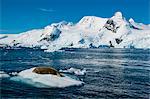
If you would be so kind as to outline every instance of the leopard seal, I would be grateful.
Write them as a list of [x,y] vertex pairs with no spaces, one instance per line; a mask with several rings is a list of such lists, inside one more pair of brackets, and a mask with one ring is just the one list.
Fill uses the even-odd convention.
[[32,72],[39,74],[49,74],[56,75],[60,77],[64,77],[65,76],[60,73],[55,69],[51,67],[35,67]]

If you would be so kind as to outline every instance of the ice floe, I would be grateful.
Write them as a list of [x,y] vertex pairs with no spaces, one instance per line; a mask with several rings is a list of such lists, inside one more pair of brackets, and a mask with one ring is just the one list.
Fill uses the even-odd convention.
[[6,78],[10,77],[6,72],[2,71],[0,71],[0,78]]
[[22,82],[28,84],[29,84],[36,87],[44,87],[49,88],[53,87],[58,88],[62,88],[72,86],[79,86],[84,84],[84,82],[74,79],[66,75],[63,76],[65,77],[60,77],[56,75],[48,74],[38,74],[33,72],[33,71],[35,68],[35,67],[33,68],[29,68],[31,69],[24,70],[19,73],[18,72],[18,76],[12,77],[11,80],[16,81]]
[[86,69],[82,69],[72,68],[71,66],[71,68],[64,70],[60,70],[60,72],[68,73],[72,73],[76,75],[85,75],[86,71]]

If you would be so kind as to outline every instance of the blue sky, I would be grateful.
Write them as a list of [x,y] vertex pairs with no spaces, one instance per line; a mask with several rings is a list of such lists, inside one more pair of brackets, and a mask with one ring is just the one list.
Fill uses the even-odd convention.
[[113,16],[116,11],[121,11],[128,20],[131,16],[136,22],[141,22],[146,24],[150,24],[150,6],[150,0],[0,0],[1,6],[0,5],[1,13],[1,21],[0,19],[1,24],[0,33],[16,33],[23,32],[28,30],[37,28],[41,28],[54,22],[59,22],[64,20],[66,21],[70,21],[75,23],[79,21],[83,16],[90,16],[109,17]]

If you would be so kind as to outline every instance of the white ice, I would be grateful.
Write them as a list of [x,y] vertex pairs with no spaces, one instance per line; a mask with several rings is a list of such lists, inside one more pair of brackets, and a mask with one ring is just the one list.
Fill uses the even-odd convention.
[[72,68],[71,66],[71,68],[64,70],[60,70],[60,72],[69,73],[74,73],[76,75],[85,75],[86,71],[86,69],[82,69]]
[[0,71],[0,78],[6,78],[10,77],[8,74],[3,71]]
[[24,70],[17,74],[19,75],[15,77],[10,78],[12,79],[10,80],[18,81],[29,84],[36,87],[44,87],[48,88],[51,87],[62,88],[72,86],[78,86],[83,84],[83,82],[81,81],[79,81],[67,76],[63,77],[59,77],[55,75],[47,74],[40,74],[34,73],[32,72],[34,68],[29,69],[25,70]]

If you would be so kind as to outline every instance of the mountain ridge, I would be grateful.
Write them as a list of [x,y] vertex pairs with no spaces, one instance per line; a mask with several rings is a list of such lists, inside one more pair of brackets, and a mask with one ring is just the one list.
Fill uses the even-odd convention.
[[58,23],[51,23],[53,24],[47,26],[42,29],[36,29],[25,32],[18,34],[14,34],[9,35],[5,34],[0,34],[0,46],[21,47],[39,47],[42,49],[47,49],[47,51],[56,51],[64,47],[79,48],[96,48],[103,47],[126,48],[150,48],[150,27],[149,25],[145,25],[141,23],[136,23],[132,18],[127,21],[123,16],[121,12],[116,12],[112,17],[108,18],[104,18],[93,16],[84,16],[78,23],[74,24],[70,22],[63,21]]

